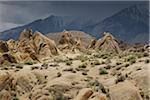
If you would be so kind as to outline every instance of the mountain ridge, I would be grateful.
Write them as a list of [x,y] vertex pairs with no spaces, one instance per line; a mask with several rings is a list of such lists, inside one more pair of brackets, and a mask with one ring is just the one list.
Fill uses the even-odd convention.
[[[5,31],[0,34],[0,39],[8,40],[9,38],[17,39],[21,31],[25,28],[32,28],[34,32],[35,31],[39,31],[45,34],[51,33],[62,32],[64,29],[69,30],[73,30],[82,31],[96,37],[97,39],[101,37],[103,32],[107,31],[111,33],[119,39],[129,43],[138,43],[136,42],[147,43],[148,41],[149,26],[148,22],[149,18],[149,13],[147,8],[143,5],[134,5],[127,8],[123,9],[117,13],[116,13],[113,15],[108,17],[101,21],[98,19],[94,19],[82,17],[62,16],[56,16],[52,15],[44,19],[39,19],[32,22],[28,24],[14,28]],[[144,39],[140,39],[140,37],[144,37]]]

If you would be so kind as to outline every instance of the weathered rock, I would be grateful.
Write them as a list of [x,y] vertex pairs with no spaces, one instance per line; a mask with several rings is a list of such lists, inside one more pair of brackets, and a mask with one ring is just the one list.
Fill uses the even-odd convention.
[[17,63],[16,59],[15,58],[15,57],[8,53],[2,55],[3,59],[11,63]]
[[0,75],[0,91],[9,87],[10,87],[11,83],[13,79],[10,75],[11,74],[5,73],[4,73]]
[[111,99],[112,100],[142,100],[142,99],[137,88],[131,83],[127,81],[119,83],[118,84],[113,86],[109,88],[110,92],[109,94]]
[[8,52],[9,51],[7,43],[4,41],[0,41],[0,51],[1,53]]
[[35,32],[34,35],[33,39],[34,43],[34,47],[36,48],[36,53],[40,55],[48,56],[53,55],[57,55],[59,53],[55,43],[54,41],[48,38],[41,33],[39,32]]
[[75,100],[88,100],[89,98],[93,93],[92,89],[90,88],[84,88],[80,90]]
[[105,95],[101,93],[95,92],[97,93],[95,93],[87,100],[107,100],[107,99],[106,95]]
[[12,39],[11,39],[7,41],[7,43],[9,51],[13,53],[17,52],[17,41],[16,41]]
[[8,91],[4,90],[3,89],[0,93],[0,100],[11,100],[11,95]]
[[32,37],[32,29],[24,29],[21,33],[19,39],[19,41],[26,41],[31,39]]
[[[147,97],[145,96],[149,96],[150,91],[148,87],[149,87],[149,81],[148,81],[150,78],[149,77],[149,73],[147,69],[146,70],[142,70],[137,72],[132,73],[131,76],[136,83],[137,85],[141,90],[144,94],[144,98],[146,99]],[[148,65],[147,64],[147,66],[148,66]]]
[[88,49],[95,49],[95,46],[97,41],[94,37],[94,39],[92,39],[89,46],[88,45]]
[[109,33],[104,32],[104,37],[98,40],[95,46],[96,51],[97,50],[101,50],[103,52],[109,53],[107,52],[114,53],[120,53],[121,51],[119,47],[119,45],[116,39]]
[[62,50],[68,50],[66,49],[73,51],[77,51],[78,50],[82,52],[85,52],[86,50],[84,46],[81,41],[81,38],[77,37],[76,38],[72,36],[74,35],[70,34],[72,33],[68,31],[63,31],[65,32],[62,32],[59,43],[59,46],[58,47]]

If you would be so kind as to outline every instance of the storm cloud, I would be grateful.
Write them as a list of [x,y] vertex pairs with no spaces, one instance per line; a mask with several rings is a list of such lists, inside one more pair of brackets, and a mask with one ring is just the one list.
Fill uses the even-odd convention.
[[1,31],[17,26],[26,24],[38,19],[42,19],[47,17],[51,15],[62,16],[85,16],[94,18],[96,17],[102,20],[105,18],[110,16],[124,8],[128,7],[135,4],[147,4],[147,2],[144,2],[140,1],[136,2],[132,1],[133,2],[125,1],[124,2],[118,1],[85,1],[87,2],[83,1],[0,1],[0,31]]

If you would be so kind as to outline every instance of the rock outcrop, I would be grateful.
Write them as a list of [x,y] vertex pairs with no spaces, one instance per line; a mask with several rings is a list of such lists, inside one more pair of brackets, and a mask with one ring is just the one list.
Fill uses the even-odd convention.
[[59,47],[60,50],[67,50],[76,51],[74,50],[85,51],[86,50],[82,43],[81,39],[78,37],[74,38],[70,32],[66,31],[62,32],[58,47]]
[[0,41],[0,53],[8,52],[9,51],[7,43],[4,41]]
[[117,41],[112,35],[112,34],[104,32],[104,37],[103,37],[97,41],[96,46],[95,44],[95,49],[98,50],[100,50],[102,52],[106,52],[109,53],[107,52],[114,53],[120,53],[121,49],[120,51],[119,45]]

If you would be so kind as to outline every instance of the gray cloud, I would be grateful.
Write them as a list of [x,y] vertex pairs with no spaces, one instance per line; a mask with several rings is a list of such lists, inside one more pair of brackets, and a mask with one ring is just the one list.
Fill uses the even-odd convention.
[[[145,4],[149,1],[145,2],[133,2],[127,1],[123,2],[119,1],[97,1],[93,2],[87,1],[88,2],[82,1],[83,2],[79,1],[57,1],[0,1],[0,22],[3,23],[9,23],[9,25],[19,25],[28,23],[33,21],[37,19],[41,19],[47,17],[51,15],[64,16],[80,16],[95,17],[99,17],[101,20],[109,16],[110,16],[119,11],[122,9],[135,4]],[[2,27],[2,25],[0,26],[1,27]],[[6,24],[5,26],[7,26]],[[0,28],[1,29],[3,28]]]

